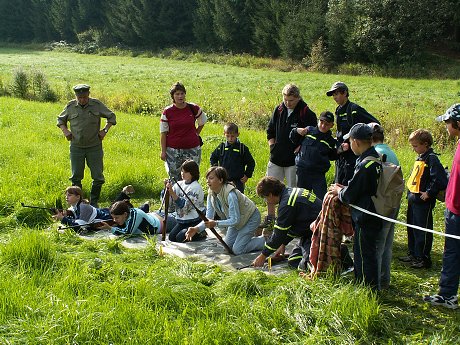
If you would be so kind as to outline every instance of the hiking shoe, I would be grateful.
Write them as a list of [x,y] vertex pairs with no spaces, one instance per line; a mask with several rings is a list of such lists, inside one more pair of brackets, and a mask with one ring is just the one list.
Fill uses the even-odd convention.
[[427,260],[419,259],[415,259],[410,266],[412,268],[418,269],[427,268],[431,268],[431,262]]
[[262,236],[267,240],[271,238],[273,232],[274,231],[266,228],[265,227],[262,231]]
[[398,260],[402,262],[407,262],[405,263],[413,262],[417,261],[415,257],[413,255],[409,254],[409,255],[402,257],[398,257]]
[[131,185],[126,185],[128,186],[123,187],[122,192],[126,194],[127,195],[133,194],[135,191],[133,186]]
[[443,296],[435,294],[435,295],[430,296],[428,295],[423,298],[424,301],[436,306],[437,305],[445,307],[451,309],[457,309],[458,307],[458,299],[456,295],[448,297]]

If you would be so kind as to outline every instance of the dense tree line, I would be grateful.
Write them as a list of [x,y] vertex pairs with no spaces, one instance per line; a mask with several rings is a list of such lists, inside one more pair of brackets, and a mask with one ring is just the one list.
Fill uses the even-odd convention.
[[0,40],[8,42],[43,42],[64,40],[70,44],[92,39],[100,46],[121,45],[151,49],[171,47],[189,47],[217,51],[244,52],[262,56],[283,57],[297,60],[322,59],[333,63],[352,61],[380,63],[391,61],[409,61],[419,55],[427,47],[437,42],[447,43],[454,49],[460,50],[460,0],[242,0],[35,0],[0,0]]

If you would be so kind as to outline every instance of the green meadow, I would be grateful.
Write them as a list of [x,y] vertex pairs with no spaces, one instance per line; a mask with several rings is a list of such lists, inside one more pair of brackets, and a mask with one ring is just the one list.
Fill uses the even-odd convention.
[[[424,294],[436,292],[441,266],[443,238],[435,235],[432,269],[422,271],[410,269],[398,262],[397,257],[405,254],[406,242],[405,227],[396,226],[391,288],[376,295],[365,287],[354,285],[350,276],[339,278],[327,276],[311,281],[301,280],[296,272],[274,277],[261,272],[232,272],[220,267],[158,254],[153,245],[144,250],[130,250],[121,246],[121,240],[84,241],[71,232],[59,233],[46,211],[22,208],[20,203],[53,207],[57,199],[64,203],[63,191],[69,184],[70,168],[68,144],[55,124],[57,116],[72,96],[71,86],[78,83],[90,83],[92,96],[101,99],[116,112],[118,123],[104,140],[106,182],[102,194],[103,204],[107,206],[125,184],[135,186],[135,202],[151,201],[154,209],[159,207],[159,194],[166,174],[159,156],[159,116],[163,107],[170,103],[169,86],[179,79],[187,88],[187,100],[201,105],[210,118],[202,133],[204,141],[201,172],[207,171],[210,153],[222,140],[223,122],[232,120],[240,125],[240,140],[248,145],[256,160],[256,172],[248,184],[247,193],[265,213],[265,207],[254,191],[257,180],[264,175],[269,154],[264,129],[273,109],[281,100],[281,89],[287,82],[297,83],[306,101],[317,114],[326,109],[335,110],[335,103],[324,93],[335,80],[342,80],[350,87],[350,99],[364,107],[381,120],[386,130],[387,142],[395,149],[402,164],[404,174],[407,178],[416,157],[406,140],[412,131],[421,127],[429,129],[435,137],[435,148],[444,164],[449,166],[456,146],[442,125],[434,122],[434,117],[460,99],[460,80],[396,79],[367,76],[329,75],[296,71],[288,72],[139,56],[102,56],[10,48],[0,50],[0,89],[7,95],[16,70],[43,72],[59,99],[57,103],[43,103],[4,96],[0,100],[0,344],[355,344],[458,344],[460,317],[458,312],[428,306],[421,301]],[[435,210],[435,230],[443,231],[443,203],[438,203]],[[404,221],[406,204],[403,199],[399,220]],[[83,185],[89,193],[90,179],[88,170]],[[327,179],[332,180],[332,168]]]

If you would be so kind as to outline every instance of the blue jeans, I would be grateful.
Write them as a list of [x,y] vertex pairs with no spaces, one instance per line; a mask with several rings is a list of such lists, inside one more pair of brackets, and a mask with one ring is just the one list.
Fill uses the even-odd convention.
[[[459,286],[460,272],[460,239],[445,237],[445,243],[443,256],[441,276],[439,284],[440,288],[439,295],[449,297],[457,294]],[[460,216],[453,213],[447,209],[445,211],[445,233],[453,235],[460,236]]]
[[[380,283],[378,287],[379,290],[383,288],[388,288],[390,283],[390,273],[392,254],[392,249],[394,237],[394,233],[395,223],[391,222],[383,221],[383,225],[382,230],[377,240],[378,270],[379,268]],[[390,218],[396,219],[399,212],[399,207]]]
[[228,227],[226,236],[225,237],[225,241],[230,248],[232,248],[233,252],[237,255],[254,251],[261,250],[264,248],[265,240],[264,236],[257,237],[253,237],[255,231],[260,223],[261,219],[260,213],[258,209],[256,209],[246,223],[239,229],[233,226]]
[[[176,224],[172,229],[169,234],[169,240],[173,242],[185,242],[186,237],[186,233],[189,227],[192,227],[198,225],[201,221],[201,219],[194,219],[180,222],[176,222]],[[195,241],[204,239],[206,233],[201,234],[197,233],[192,237],[192,241]]]

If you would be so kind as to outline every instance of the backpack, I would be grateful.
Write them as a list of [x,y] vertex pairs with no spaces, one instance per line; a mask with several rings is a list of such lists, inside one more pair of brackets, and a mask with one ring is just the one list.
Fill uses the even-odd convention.
[[400,207],[401,199],[405,188],[405,184],[402,172],[401,167],[389,162],[383,161],[382,156],[379,158],[368,156],[362,161],[373,161],[381,163],[382,167],[382,171],[379,180],[376,195],[371,197],[377,213],[380,215],[387,217],[394,217],[394,211]]

